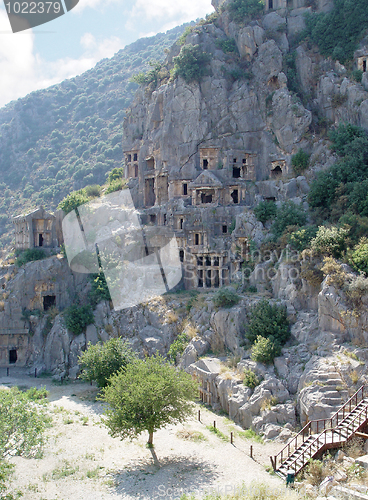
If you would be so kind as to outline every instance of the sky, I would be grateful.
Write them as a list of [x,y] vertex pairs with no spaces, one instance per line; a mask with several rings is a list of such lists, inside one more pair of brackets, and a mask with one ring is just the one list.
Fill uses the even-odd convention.
[[66,14],[43,25],[17,33],[12,33],[9,21],[5,10],[4,1],[0,5],[0,107],[11,101],[23,97],[34,90],[45,88],[82,73],[91,68],[100,60],[106,57],[112,57],[118,50],[140,38],[162,32],[184,23],[204,17],[214,11],[210,0],[79,0],[78,5]]

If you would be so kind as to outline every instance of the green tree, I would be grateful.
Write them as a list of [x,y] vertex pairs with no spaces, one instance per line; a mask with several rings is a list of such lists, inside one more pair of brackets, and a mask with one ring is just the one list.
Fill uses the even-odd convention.
[[267,338],[260,335],[258,335],[251,349],[251,358],[252,360],[266,364],[272,364],[275,357],[281,355],[281,345],[271,337]]
[[273,338],[282,345],[287,341],[290,335],[289,323],[287,317],[287,312],[285,307],[276,304],[272,304],[265,299],[262,299],[251,309],[248,327],[247,326],[246,336],[252,343],[256,341],[257,337],[260,336],[267,338]]
[[74,304],[66,309],[65,309],[64,313],[64,317],[65,323],[68,329],[75,335],[79,335],[83,332],[87,325],[94,323],[94,317],[90,305],[80,306]]
[[109,407],[106,411],[105,425],[109,428],[109,432],[113,437],[118,436],[122,439],[128,438],[133,439],[145,431],[149,433],[148,446],[153,447],[153,436],[154,432],[170,424],[182,423],[192,414],[194,406],[193,401],[197,394],[197,385],[189,374],[174,367],[162,357],[158,355],[141,360],[137,360],[127,366],[125,370],[119,372],[111,377],[110,383],[103,391],[102,399],[108,403]]
[[106,387],[109,382],[109,378],[118,371],[126,368],[128,364],[132,362],[136,357],[130,346],[129,342],[119,337],[110,339],[104,343],[98,343],[95,345],[88,344],[88,348],[79,358],[79,363],[82,370],[81,378],[89,382],[96,381],[98,387]]
[[338,228],[334,226],[330,227],[320,226],[315,237],[311,240],[310,244],[311,248],[316,254],[325,255],[331,255],[336,258],[340,257],[346,249],[346,240],[350,230],[346,227],[342,228]]
[[351,262],[354,268],[359,271],[363,271],[368,276],[368,239],[364,236],[354,248],[351,257]]
[[[45,398],[47,392],[43,390],[39,391],[33,388],[26,392],[22,392],[16,387],[9,389],[0,389],[0,495],[6,491],[6,483],[12,471],[13,466],[6,461],[7,458],[15,455],[27,457],[40,456],[45,440],[45,430],[50,424],[51,419],[47,414],[46,405],[47,401]],[[0,497],[6,499],[11,500],[13,496],[9,494]]]
[[251,18],[256,16],[262,12],[264,8],[264,0],[232,0],[228,5],[228,7],[231,19],[239,23],[244,22],[247,18]]
[[276,216],[277,212],[277,207],[274,201],[261,201],[254,209],[254,213],[257,219],[258,220],[263,223],[263,224],[269,220],[273,220]]
[[272,226],[272,231],[278,238],[282,235],[288,226],[303,226],[306,222],[306,215],[302,208],[290,201],[286,201],[277,211],[276,218]]
[[182,47],[179,55],[173,58],[174,65],[173,74],[174,78],[180,76],[188,83],[195,81],[199,81],[206,73],[206,65],[209,61],[209,55],[201,51],[199,45],[186,45]]
[[61,209],[67,214],[75,209],[81,205],[88,202],[89,198],[88,197],[83,190],[73,192],[61,201],[58,206],[58,209]]
[[292,156],[292,162],[291,160],[292,166],[294,171],[297,175],[302,173],[303,171],[307,169],[309,165],[310,155],[309,155],[301,149],[299,149],[299,150],[296,154]]

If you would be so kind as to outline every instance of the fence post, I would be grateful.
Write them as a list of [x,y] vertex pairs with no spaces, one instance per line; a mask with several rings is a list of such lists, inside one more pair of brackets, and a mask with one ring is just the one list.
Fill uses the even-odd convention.
[[9,376],[9,367],[7,367],[7,376]]
[[35,378],[37,378],[37,368],[35,368]]
[[233,432],[231,432],[230,437],[230,441],[232,445],[233,443]]
[[216,422],[215,420],[213,426],[215,430],[216,428]]
[[251,445],[250,448],[250,458],[254,459],[253,458],[253,445]]
[[200,412],[200,410],[198,410],[198,421],[201,421]]

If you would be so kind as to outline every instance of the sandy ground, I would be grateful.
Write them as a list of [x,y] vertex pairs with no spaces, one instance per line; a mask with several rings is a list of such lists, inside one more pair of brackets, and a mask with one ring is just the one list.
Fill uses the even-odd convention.
[[[110,437],[107,428],[100,422],[104,406],[94,400],[97,390],[88,384],[77,382],[61,386],[55,385],[48,379],[12,376],[0,378],[0,386],[18,385],[22,388],[46,386],[49,391],[50,410],[53,416],[53,425],[48,432],[48,439],[42,459],[28,459],[16,456],[11,460],[16,466],[12,486],[13,491],[22,491],[24,500],[43,500],[148,499],[179,499],[184,492],[193,492],[199,497],[212,490],[231,493],[243,483],[250,485],[255,481],[283,490],[284,485],[281,479],[266,472],[265,467],[270,465],[269,456],[278,453],[282,445],[273,443],[261,444],[237,435],[241,429],[226,418],[218,415],[203,406],[198,406],[201,412],[201,423],[197,416],[183,425],[171,426],[156,433],[154,437],[155,452],[159,465],[155,463],[152,451],[146,448],[147,435],[142,435],[138,440],[131,442]],[[205,426],[213,425],[214,419],[220,431],[228,437],[233,430],[234,438],[233,445],[210,432]],[[178,437],[177,432],[183,430],[201,432],[204,438],[200,441]],[[249,458],[251,444],[254,458]]]

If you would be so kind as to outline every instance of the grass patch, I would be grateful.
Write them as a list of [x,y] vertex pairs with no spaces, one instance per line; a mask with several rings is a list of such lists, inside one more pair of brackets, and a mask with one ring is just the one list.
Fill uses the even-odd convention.
[[52,479],[57,480],[65,478],[75,474],[75,473],[79,471],[79,466],[73,467],[68,461],[64,461],[60,467],[55,468],[51,473],[51,475]]
[[177,431],[176,436],[181,439],[188,440],[195,442],[199,442],[207,440],[207,439],[204,435],[204,434],[199,431],[190,430],[186,429],[182,429],[182,430]]
[[236,435],[244,439],[251,439],[261,444],[264,444],[264,441],[262,437],[253,430],[251,429],[247,429],[243,431],[237,431]]
[[228,442],[230,438],[223,433],[216,427],[216,428],[211,425],[207,425],[206,428],[208,430],[218,436],[218,437],[224,441]]

